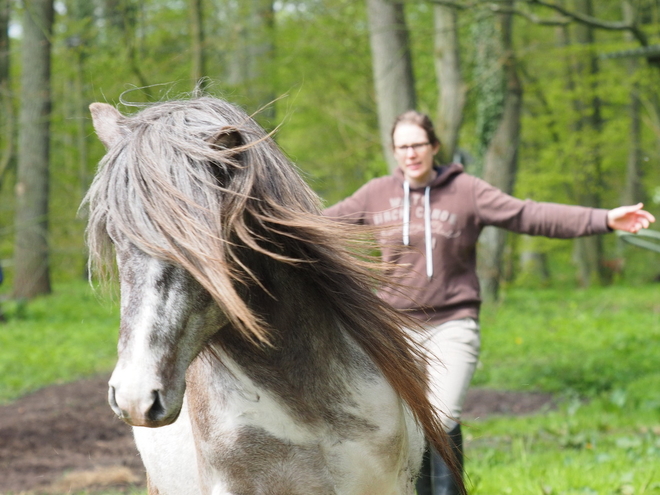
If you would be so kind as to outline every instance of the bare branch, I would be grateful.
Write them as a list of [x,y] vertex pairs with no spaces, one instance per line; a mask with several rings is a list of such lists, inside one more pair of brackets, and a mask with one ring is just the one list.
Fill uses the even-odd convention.
[[460,2],[449,0],[429,0],[429,3],[436,5],[451,7],[455,8],[459,10],[465,10],[470,9],[476,6],[476,2]]
[[531,22],[538,25],[549,26],[564,26],[570,24],[571,20],[567,18],[550,19],[542,18],[531,13],[520,10],[519,9],[503,7],[495,3],[491,3],[488,7],[491,11],[495,13],[516,15],[522,17]]
[[501,0],[484,1],[480,0],[467,1],[451,0],[388,0],[398,3],[426,3],[454,8],[460,10],[466,10],[484,6],[495,13],[506,13],[520,16],[536,24],[548,26],[562,26],[574,21],[599,29],[618,31],[628,31],[643,46],[649,46],[648,37],[634,22],[612,21],[607,21],[577,12],[575,12],[546,0],[517,0],[518,2],[530,5],[536,5],[551,9],[562,15],[564,19],[545,19],[518,9],[500,6]]
[[429,3],[435,5],[450,7],[460,10],[464,10],[471,9],[477,6],[478,1],[472,2],[464,2],[452,0],[389,0],[390,2],[395,3]]
[[566,17],[578,22],[597,28],[607,30],[624,31],[628,31],[644,46],[648,46],[648,40],[646,35],[635,23],[620,22],[604,21],[591,16],[569,10],[559,5],[543,0],[518,0],[531,5],[538,5],[552,9]]

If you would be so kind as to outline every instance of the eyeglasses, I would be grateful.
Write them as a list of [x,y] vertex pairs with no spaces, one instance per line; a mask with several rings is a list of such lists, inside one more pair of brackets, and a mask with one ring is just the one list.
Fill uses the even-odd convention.
[[394,148],[396,152],[401,154],[405,154],[410,150],[417,152],[421,151],[426,146],[430,145],[430,142],[426,142],[422,143],[418,143],[407,145],[395,146]]

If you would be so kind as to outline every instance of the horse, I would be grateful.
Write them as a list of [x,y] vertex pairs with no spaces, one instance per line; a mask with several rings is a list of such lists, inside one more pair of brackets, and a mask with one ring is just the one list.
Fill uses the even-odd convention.
[[349,230],[321,216],[321,202],[271,137],[244,111],[222,99],[200,95],[146,105],[133,115],[124,115],[106,102],[89,105],[95,130],[106,151],[82,205],[89,211],[86,231],[91,271],[102,278],[118,275],[120,295],[120,321],[117,362],[109,382],[108,402],[117,416],[133,427],[134,438],[146,470],[149,495],[171,495],[412,494],[427,439],[453,464],[451,453],[437,415],[427,399],[422,352],[404,329],[409,321],[380,300],[373,287],[379,277],[364,259],[357,259]]

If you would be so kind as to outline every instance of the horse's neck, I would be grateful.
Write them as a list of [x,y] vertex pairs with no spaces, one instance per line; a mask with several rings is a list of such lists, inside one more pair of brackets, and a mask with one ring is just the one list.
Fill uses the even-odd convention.
[[224,328],[215,339],[215,343],[242,371],[256,385],[267,389],[287,403],[291,411],[300,419],[307,422],[314,422],[322,418],[335,417],[344,424],[357,420],[344,411],[345,401],[351,401],[351,394],[362,380],[368,380],[379,374],[376,367],[366,354],[342,328],[320,292],[301,270],[279,263],[261,271],[261,281],[269,293],[255,289],[250,295],[250,304],[266,321],[272,329],[272,346],[256,346],[231,327]]
[[[263,365],[269,362],[284,364],[296,362],[313,369],[319,366],[323,366],[322,362],[334,360],[341,362],[353,359],[352,354],[362,354],[354,342],[343,329],[333,309],[328,304],[322,292],[303,270],[283,263],[268,260],[267,266],[261,266],[258,272],[263,289],[254,285],[246,296],[250,306],[266,323],[271,330],[271,338],[272,348],[267,347],[255,348],[254,344],[246,340],[236,332],[232,332],[228,339],[222,338],[225,347],[230,353],[233,348],[239,360],[245,356]],[[319,362],[318,357],[324,358]]]
[[244,297],[251,309],[261,317],[273,330],[273,339],[297,352],[299,348],[314,348],[332,343],[333,348],[325,351],[333,352],[338,342],[345,340],[345,333],[340,325],[334,309],[329,304],[321,288],[309,272],[310,264],[292,265],[278,261],[263,255],[255,255],[255,259],[245,262],[258,277],[261,285],[254,284],[245,292]]

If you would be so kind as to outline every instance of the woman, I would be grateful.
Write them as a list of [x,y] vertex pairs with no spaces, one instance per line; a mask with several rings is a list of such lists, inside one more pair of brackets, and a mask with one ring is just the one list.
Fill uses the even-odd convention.
[[[419,338],[429,353],[429,370],[431,401],[444,415],[443,424],[453,441],[458,460],[462,462],[460,420],[463,402],[479,356],[480,342],[478,317],[480,305],[479,286],[476,271],[476,245],[482,227],[492,225],[520,233],[558,238],[569,238],[610,232],[617,229],[635,233],[655,221],[653,215],[641,209],[642,204],[609,210],[519,200],[506,194],[482,180],[464,173],[461,165],[434,166],[434,158],[441,146],[429,117],[415,111],[409,111],[396,118],[392,131],[392,145],[398,168],[393,175],[372,180],[350,197],[325,210],[325,215],[343,221],[380,227],[383,260],[394,264],[393,273],[396,282],[405,285],[407,291],[384,289],[380,295],[395,307],[405,311],[423,324],[425,331]],[[458,494],[457,487],[438,455],[432,452],[423,467],[417,486],[418,495]]]

